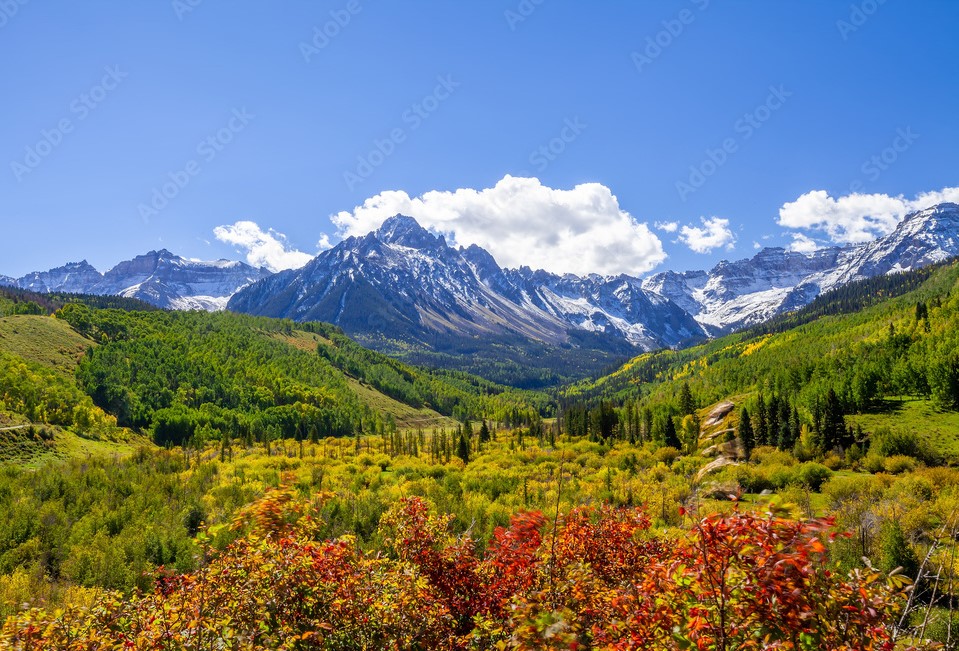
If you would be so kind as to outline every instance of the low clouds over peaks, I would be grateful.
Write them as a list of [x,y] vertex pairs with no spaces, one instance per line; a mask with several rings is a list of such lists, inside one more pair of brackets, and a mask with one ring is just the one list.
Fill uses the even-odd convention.
[[[779,212],[778,224],[787,228],[821,233],[837,244],[856,244],[872,240],[892,232],[906,215],[942,202],[959,202],[959,187],[948,187],[941,190],[921,193],[912,199],[899,195],[853,193],[835,198],[822,190],[811,191],[802,195],[794,201],[784,204]],[[794,234],[794,246],[808,247],[809,236],[798,237]]]
[[616,197],[608,187],[598,183],[584,183],[567,190],[545,187],[537,178],[523,178],[507,175],[490,189],[461,188],[451,191],[430,191],[414,198],[403,191],[386,191],[369,198],[351,211],[343,211],[331,216],[340,236],[362,235],[377,228],[387,218],[396,214],[410,215],[425,227],[444,234],[459,246],[475,244],[489,251],[500,265],[507,267],[529,266],[559,273],[641,274],[654,268],[666,258],[661,241],[649,228],[621,208]]

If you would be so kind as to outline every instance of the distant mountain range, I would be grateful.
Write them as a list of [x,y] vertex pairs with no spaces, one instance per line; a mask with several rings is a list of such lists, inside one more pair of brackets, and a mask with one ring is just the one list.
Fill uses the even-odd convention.
[[760,323],[776,315],[803,307],[824,292],[852,281],[920,267],[959,255],[959,204],[944,203],[908,215],[893,232],[877,240],[853,246],[824,248],[808,254],[787,251],[781,248],[766,248],[750,259],[733,262],[721,262],[710,271],[662,272],[645,279],[642,288],[669,299],[690,314],[705,327],[725,332]]
[[[154,251],[118,265],[103,275],[84,261],[14,279],[0,277],[0,282],[31,290],[124,295],[172,309],[224,309],[265,316],[331,322],[370,347],[388,350],[426,350],[454,356],[480,354],[496,359],[495,347],[538,347],[542,358],[544,349],[591,350],[588,368],[598,368],[634,351],[679,346],[754,324],[808,304],[821,293],[854,280],[906,270],[938,262],[959,254],[959,205],[945,203],[908,215],[889,236],[855,246],[825,248],[808,254],[767,247],[751,259],[720,263],[708,271],[660,272],[642,280],[631,276],[559,275],[527,268],[502,269],[488,252],[477,246],[455,248],[408,217],[397,215],[366,236],[348,238],[299,269],[272,274],[240,262],[187,260],[165,251]],[[517,356],[513,361],[519,365],[527,363]]]
[[380,229],[365,236],[348,238],[299,270],[284,272],[245,287],[229,302],[229,309],[269,316],[332,322],[359,336],[382,332],[398,338],[426,341],[432,332],[470,336],[511,331],[529,338],[556,344],[567,342],[571,331],[578,330],[607,334],[644,350],[673,346],[758,323],[806,305],[823,292],[855,280],[919,267],[959,255],[959,206],[948,202],[911,214],[891,234],[866,244],[822,249],[808,254],[767,247],[751,259],[719,263],[711,271],[662,272],[642,280],[628,276],[560,276],[543,271],[501,269],[487,251],[475,246],[456,249],[424,229],[413,218],[397,216],[386,221]]
[[175,255],[164,249],[138,256],[131,260],[122,262],[103,275],[86,261],[67,264],[48,271],[31,273],[17,279],[0,276],[0,284],[43,293],[58,292],[121,296],[140,299],[163,308],[182,310],[223,310],[232,295],[242,287],[271,274],[268,270],[255,268],[241,262],[222,260],[206,262],[186,259]]
[[335,323],[356,336],[380,335],[428,345],[437,335],[471,337],[514,335],[555,345],[569,344],[571,330],[605,333],[644,349],[672,346],[708,334],[689,314],[667,299],[643,290],[640,281],[632,277],[560,276],[541,271],[500,269],[490,254],[477,246],[454,248],[409,217],[397,216],[388,219],[378,230],[361,237],[350,237],[298,270],[283,272],[242,289],[230,300],[229,309],[258,315]]

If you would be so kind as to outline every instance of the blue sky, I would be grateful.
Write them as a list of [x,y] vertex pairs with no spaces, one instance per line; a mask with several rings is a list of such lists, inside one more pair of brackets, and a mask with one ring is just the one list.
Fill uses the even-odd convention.
[[3,241],[0,273],[14,276],[84,258],[102,270],[148,249],[164,247],[190,258],[243,257],[276,267],[295,265],[346,234],[366,231],[396,206],[407,206],[432,227],[489,247],[501,263],[608,272],[701,268],[754,254],[756,245],[811,247],[858,241],[889,231],[906,210],[956,195],[959,160],[959,2],[898,0],[741,2],[726,0],[618,3],[506,0],[386,3],[379,0],[258,2],[211,0],[104,1],[10,0],[0,7],[0,55],[3,59],[0,196]]

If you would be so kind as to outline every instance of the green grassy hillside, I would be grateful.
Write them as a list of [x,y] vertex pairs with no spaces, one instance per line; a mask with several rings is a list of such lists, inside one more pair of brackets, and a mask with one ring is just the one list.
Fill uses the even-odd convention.
[[[410,429],[455,428],[459,423],[448,416],[444,416],[435,410],[424,406],[412,406],[387,395],[348,372],[346,372],[347,384],[362,402],[378,412],[392,417],[397,427],[401,430]],[[272,336],[297,349],[308,352],[316,352],[319,346],[336,348],[335,342],[317,333],[297,330],[289,334],[277,333]]]
[[38,467],[53,460],[109,454],[127,454],[137,446],[148,443],[148,439],[135,433],[116,426],[115,420],[94,405],[76,384],[75,373],[87,350],[97,344],[78,333],[64,321],[48,316],[23,314],[0,318],[0,462],[11,462],[24,467]]
[[19,315],[0,318],[0,350],[17,356],[28,362],[35,363],[71,376],[87,350],[94,343],[78,333],[65,322],[48,316]]

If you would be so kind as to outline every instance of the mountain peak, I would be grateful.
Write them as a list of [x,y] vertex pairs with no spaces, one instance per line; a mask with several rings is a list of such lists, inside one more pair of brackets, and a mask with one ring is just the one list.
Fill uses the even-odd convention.
[[929,220],[935,217],[940,217],[946,215],[951,216],[959,216],[959,204],[948,202],[943,202],[909,214],[903,219],[903,223],[917,221],[924,221]]
[[388,244],[396,244],[418,249],[431,248],[435,247],[439,244],[446,245],[445,239],[441,236],[434,235],[420,225],[415,218],[398,214],[387,219],[375,233],[376,239]]

